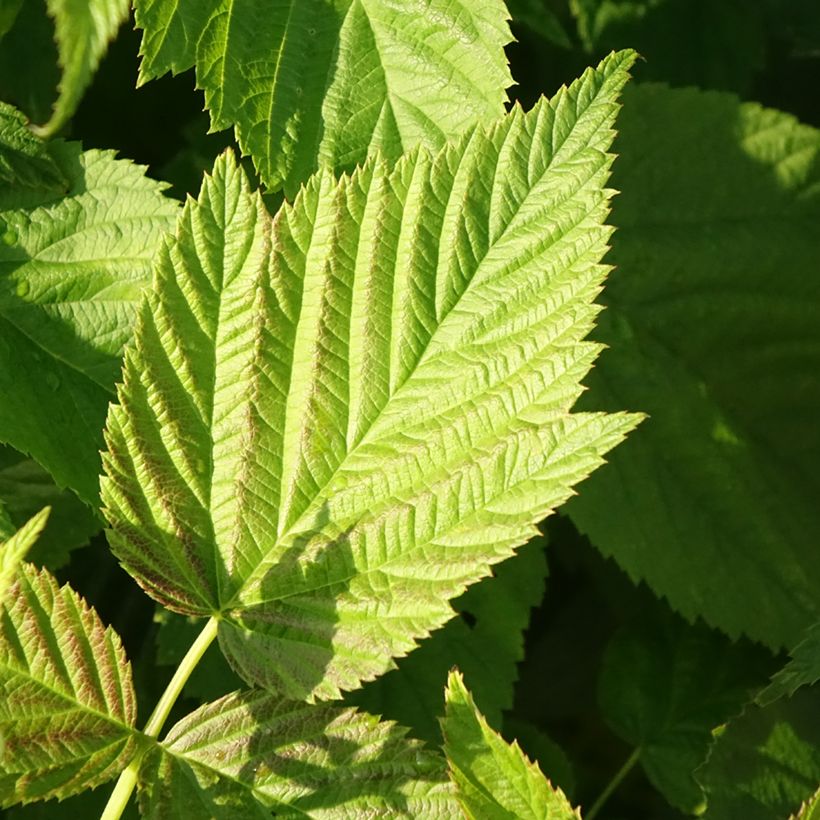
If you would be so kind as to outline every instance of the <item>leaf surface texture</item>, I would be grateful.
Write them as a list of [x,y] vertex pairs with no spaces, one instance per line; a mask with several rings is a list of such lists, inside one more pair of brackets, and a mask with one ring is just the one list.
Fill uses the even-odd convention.
[[421,6],[413,0],[137,0],[136,24],[143,30],[141,77],[143,81],[196,66],[197,83],[204,91],[214,131],[235,125],[241,149],[251,155],[265,184],[293,193],[318,166],[348,171],[375,149],[393,160],[420,142],[434,148],[479,122],[489,122],[503,114],[507,88],[511,83],[503,48],[511,40],[503,1],[430,0]]
[[459,813],[441,756],[425,750],[420,742],[404,738],[405,730],[354,710],[290,702],[258,691],[233,694],[198,709],[172,728],[158,750],[148,755],[141,770],[142,791],[140,801],[143,816],[155,820],[178,818],[180,804],[192,815],[228,820],[270,817],[272,808],[278,817],[347,818],[368,817],[424,818],[448,820]]
[[607,271],[598,262],[606,244],[610,129],[632,54],[615,54],[572,86],[527,114],[517,109],[494,127],[478,130],[434,156],[418,151],[391,168],[376,160],[340,182],[322,172],[272,222],[230,153],[221,158],[159,258],[153,292],[138,316],[136,345],[127,353],[119,404],[109,414],[103,492],[114,552],[151,595],[179,613],[218,617],[220,646],[236,670],[248,681],[294,697],[334,697],[379,674],[454,614],[448,602],[537,532],[534,528],[638,421],[635,416],[569,413],[599,347],[584,341],[598,311],[593,301]]
[[118,637],[110,628],[106,629],[94,611],[68,586],[60,587],[51,575],[24,563],[0,611],[0,736],[4,742],[0,759],[0,805],[66,796],[97,786],[119,773],[136,749],[135,721],[136,705],[129,665]]

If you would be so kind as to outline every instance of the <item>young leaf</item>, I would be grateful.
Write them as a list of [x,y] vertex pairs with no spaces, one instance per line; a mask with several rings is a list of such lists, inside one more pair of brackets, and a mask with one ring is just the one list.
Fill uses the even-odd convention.
[[791,816],[790,820],[820,820],[820,786],[817,791],[810,799],[806,801],[797,813]]
[[503,0],[469,3],[464,0],[429,0],[422,9],[410,0],[286,0],[272,4],[263,0],[248,0],[238,5],[226,0],[136,0],[136,24],[143,29],[141,82],[196,66],[197,84],[204,89],[214,131],[235,125],[240,147],[252,156],[265,185],[293,193],[317,167],[349,171],[373,150],[393,159],[419,143],[436,148],[475,124],[491,121],[503,114],[507,87],[512,83],[503,49],[511,39]]
[[5,600],[9,591],[17,578],[20,565],[28,552],[36,541],[45,526],[49,516],[50,508],[46,507],[34,516],[9,538],[0,545],[0,605]]
[[616,265],[598,334],[610,347],[591,376],[584,410],[632,406],[648,410],[649,420],[567,508],[577,524],[605,554],[613,557],[635,578],[641,578],[691,620],[699,615],[734,638],[743,633],[777,648],[795,646],[808,626],[820,619],[820,504],[820,424],[820,278],[817,274],[820,193],[820,133],[782,114],[721,94],[641,86],[627,95],[620,119],[615,183],[623,193],[614,203],[615,236],[610,260]]
[[[171,227],[178,210],[176,203],[162,196],[163,185],[143,177],[143,168],[114,158],[113,152],[82,151],[78,143],[31,144],[22,118],[6,113],[0,133],[0,153],[15,152],[15,162],[9,167],[15,183],[0,187],[0,396],[0,440],[34,457],[61,485],[70,487],[89,504],[98,499],[99,456],[105,413],[120,366],[120,352],[131,331],[135,306],[163,233]],[[55,184],[60,178],[68,181],[64,189]]]
[[719,734],[709,760],[697,774],[707,793],[708,807],[705,820],[780,820],[799,810],[802,803],[813,796],[820,780],[820,692],[816,689],[804,688],[789,700],[782,700],[763,708],[752,706],[744,715],[728,724]]
[[537,766],[529,761],[515,742],[508,744],[491,728],[476,707],[459,672],[452,671],[447,686],[445,717],[442,722],[445,751],[459,802],[469,820],[528,820],[542,820],[546,817],[556,820],[579,820],[580,816],[572,807],[561,790],[553,787]]
[[177,820],[182,804],[189,816],[229,820],[270,817],[273,808],[277,817],[334,818],[338,817],[453,818],[459,814],[441,757],[425,750],[420,742],[404,738],[404,729],[354,710],[289,702],[257,691],[232,694],[198,709],[172,728],[158,749],[147,756],[140,773],[142,814],[150,820]]
[[51,574],[24,564],[0,612],[0,806],[56,797],[60,799],[107,781],[128,764],[136,749],[136,735],[133,731],[136,709],[130,669],[118,637],[111,629],[105,629],[94,611],[68,586],[60,588]]
[[820,680],[820,621],[808,629],[804,638],[791,652],[791,659],[788,664],[773,677],[769,686],[759,694],[756,699],[757,703],[763,706],[783,697],[791,697],[800,687],[813,684]]
[[49,122],[36,129],[44,137],[56,134],[72,116],[108,45],[123,22],[127,19],[130,9],[130,0],[47,0],[48,11],[54,22],[60,65],[62,72],[59,88],[59,95]]
[[618,735],[640,749],[640,761],[649,779],[670,803],[688,814],[698,814],[704,806],[703,793],[693,774],[706,758],[713,740],[712,730],[743,709],[751,699],[754,691],[765,680],[772,662],[767,652],[747,642],[737,645],[701,625],[691,626],[678,617],[658,611],[616,634],[606,651],[599,681],[599,702],[606,720]]
[[520,549],[515,556],[496,566],[493,575],[468,589],[453,605],[461,616],[452,619],[399,662],[397,668],[373,681],[347,699],[351,703],[410,727],[414,735],[436,745],[441,742],[439,718],[443,713],[441,694],[450,671],[455,665],[471,678],[473,694],[490,725],[501,726],[502,711],[513,706],[513,686],[517,678],[517,665],[524,655],[523,632],[529,623],[530,611],[543,597],[546,572],[545,539],[539,536]]
[[454,614],[448,602],[537,532],[533,524],[546,516],[637,422],[636,416],[569,413],[599,347],[583,342],[598,310],[593,303],[606,272],[597,262],[606,245],[610,127],[633,54],[622,52],[526,115],[520,110],[431,157],[418,151],[391,168],[377,160],[340,182],[323,172],[271,222],[230,153],[220,159],[197,200],[186,205],[175,239],[160,253],[153,292],[139,315],[135,346],[127,353],[119,404],[109,415],[102,487],[114,553],[153,597],[181,613],[218,617],[220,646],[245,680],[298,698],[335,696],[379,674]]

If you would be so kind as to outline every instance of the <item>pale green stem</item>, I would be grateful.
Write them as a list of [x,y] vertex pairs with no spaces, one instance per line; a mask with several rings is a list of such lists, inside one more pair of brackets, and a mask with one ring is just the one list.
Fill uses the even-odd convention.
[[[179,665],[152,713],[143,731],[144,736],[154,738],[158,736],[174,704],[178,698],[195,667],[217,635],[218,621],[212,617],[207,622]],[[141,756],[137,756],[121,774],[106,806],[100,820],[119,820],[127,805],[136,783]]]
[[598,813],[631,770],[637,763],[640,757],[641,750],[638,746],[632,753],[622,766],[616,773],[592,806],[584,815],[585,820],[593,820]]

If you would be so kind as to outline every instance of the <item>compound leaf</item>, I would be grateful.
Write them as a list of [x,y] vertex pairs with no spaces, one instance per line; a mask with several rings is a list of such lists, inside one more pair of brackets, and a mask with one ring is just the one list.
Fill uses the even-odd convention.
[[740,717],[732,721],[719,733],[710,757],[697,774],[707,793],[708,809],[705,820],[732,820],[741,817],[745,820],[779,820],[799,811],[802,804],[813,796],[820,782],[820,722],[816,719],[820,711],[820,691],[815,688],[802,688],[790,699],[777,701],[765,707],[752,706]]
[[46,507],[35,515],[0,545],[0,604],[6,599],[8,592],[15,582],[21,563],[44,529],[50,513],[50,508]]
[[503,114],[507,88],[511,82],[503,47],[511,40],[503,0],[473,3],[462,0],[429,0],[422,9],[412,0],[208,0],[139,0],[135,3],[137,25],[143,29],[141,81],[196,66],[197,82],[204,92],[215,131],[235,125],[240,146],[252,156],[265,185],[293,193],[318,166],[349,171],[373,149],[393,159],[420,142],[433,148],[477,123],[491,121]]
[[107,47],[122,23],[127,19],[130,9],[130,0],[47,0],[48,11],[54,22],[59,61],[62,72],[59,87],[59,94],[49,121],[37,129],[42,136],[49,136],[57,132],[71,118]]
[[640,86],[627,93],[620,119],[615,185],[624,192],[614,203],[615,234],[610,259],[617,267],[603,299],[608,305],[596,332],[610,347],[590,377],[590,390],[580,405],[585,409],[632,407],[648,411],[649,419],[567,508],[576,523],[606,555],[611,556],[634,578],[641,578],[689,619],[699,616],[735,637],[743,633],[777,648],[794,646],[820,617],[820,504],[820,424],[820,278],[817,273],[820,192],[820,131],[799,124],[791,117],[723,94]]
[[393,168],[377,160],[340,181],[322,172],[272,222],[230,152],[219,159],[197,202],[186,205],[175,239],[159,254],[154,291],[139,314],[135,345],[126,356],[120,403],[109,414],[103,491],[113,550],[150,595],[178,612],[219,618],[220,647],[243,679],[293,697],[334,697],[383,672],[454,614],[449,602],[536,533],[535,527],[637,422],[636,416],[569,413],[599,347],[583,341],[597,314],[595,299],[607,270],[597,263],[607,240],[610,127],[633,54],[624,51],[526,115],[520,110],[432,156],[417,151]]
[[192,713],[171,729],[161,747],[147,757],[140,774],[142,784],[140,800],[143,816],[156,820],[178,818],[180,804],[192,815],[229,820],[270,817],[273,808],[277,817],[305,817],[320,818],[381,816],[448,820],[458,814],[442,757],[425,750],[421,743],[404,737],[405,729],[349,709],[289,702],[258,691],[231,694]]
[[105,628],[96,614],[69,586],[60,587],[49,573],[23,564],[0,612],[0,806],[70,795],[105,782],[126,766],[136,749],[136,734],[133,730],[136,708],[130,668],[117,634]]
[[59,486],[69,486],[90,505],[98,500],[99,451],[107,405],[112,397],[123,345],[130,335],[136,302],[149,273],[149,264],[178,211],[177,204],[162,195],[163,186],[143,176],[143,168],[114,158],[113,152],[83,151],[77,143],[31,144],[22,119],[7,112],[0,135],[0,152],[16,150],[12,184],[0,187],[0,391],[0,440],[31,456],[52,474]]
[[556,820],[577,820],[580,816],[572,807],[563,792],[550,784],[536,764],[529,761],[515,742],[509,744],[488,726],[465,686],[461,674],[454,670],[449,677],[446,693],[446,708],[442,726],[444,748],[459,801],[467,817],[478,820],[528,820],[541,820],[546,817]]

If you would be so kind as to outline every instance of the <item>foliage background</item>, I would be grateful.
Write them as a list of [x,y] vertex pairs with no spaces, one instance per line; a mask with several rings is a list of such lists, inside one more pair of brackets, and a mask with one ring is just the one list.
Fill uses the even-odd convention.
[[[613,302],[599,332],[611,346],[584,402],[647,411],[658,420],[583,489],[581,499],[544,525],[544,540],[528,546],[517,565],[502,569],[490,599],[499,601],[505,582],[534,607],[520,646],[513,639],[504,661],[511,670],[522,656],[513,693],[481,688],[500,659],[463,658],[458,661],[488,718],[521,744],[575,801],[587,807],[639,744],[645,765],[631,769],[602,816],[675,818],[697,809],[702,797],[690,774],[705,757],[711,729],[732,717],[783,662],[802,624],[818,618],[819,539],[817,461],[818,374],[808,379],[820,351],[820,224],[817,135],[739,104],[747,99],[792,115],[806,125],[820,127],[820,12],[813,2],[670,0],[516,0],[510,4],[516,41],[507,49],[515,84],[510,94],[527,108],[613,49],[635,46],[644,58],[634,71],[636,86],[626,96],[613,186],[623,191],[612,220],[621,228],[608,261],[618,265],[606,297]],[[74,117],[61,134],[148,165],[149,176],[171,183],[171,196],[194,195],[217,154],[233,142],[230,130],[208,135],[208,118],[190,72],[134,88],[140,36],[129,23],[119,30]],[[196,630],[182,618],[154,612],[154,606],[116,563],[86,510],[63,491],[54,516],[36,557],[87,598],[120,634],[135,665],[140,713],[147,714]],[[419,736],[435,741],[438,728],[427,709],[389,711],[410,698],[390,695],[416,676],[445,676],[454,655],[489,626],[481,585],[462,599],[461,617],[448,627],[451,648],[439,656],[441,640],[407,659],[401,672],[350,699],[410,724]],[[58,58],[41,0],[29,0],[14,25],[26,28],[28,74],[17,71],[21,56],[6,46],[0,50],[0,97],[44,120],[56,92]],[[815,596],[794,625],[777,609],[754,616],[740,611],[754,584],[771,584],[743,551],[746,537],[773,566],[801,576],[797,585]],[[33,512],[2,487],[18,487],[21,476],[51,503],[59,491],[8,447],[0,452],[0,491],[16,524]],[[235,687],[233,676],[213,647],[172,717]],[[673,274],[677,264],[684,273],[696,271],[703,302],[687,301],[678,313],[652,291],[652,280]],[[766,153],[801,141],[794,152],[814,150],[798,184],[766,167]],[[679,556],[672,577],[653,577],[637,547],[644,539],[649,547]],[[633,319],[656,338],[672,327],[668,360],[658,359],[644,336],[634,341]],[[692,362],[713,364],[704,381],[716,399],[702,404],[690,379]],[[780,127],[790,132],[755,155],[749,145],[759,133]],[[613,496],[619,468],[641,503]],[[55,817],[53,805],[5,812],[10,817]],[[657,369],[630,374],[626,355],[647,357]],[[78,812],[90,817],[105,793],[77,799]],[[663,227],[663,217],[689,228],[685,241]],[[800,712],[798,724],[817,712],[817,691]],[[744,456],[721,454],[743,437]],[[72,553],[53,534],[70,532]],[[755,355],[721,357],[724,348]],[[508,636],[524,627],[511,616]],[[680,401],[679,419],[666,410]],[[738,576],[736,600],[727,588]],[[635,307],[619,314],[618,300]],[[769,648],[742,636],[750,631]],[[707,627],[700,614],[725,631]],[[696,225],[690,216],[712,216]],[[702,428],[712,437],[699,445]]]

